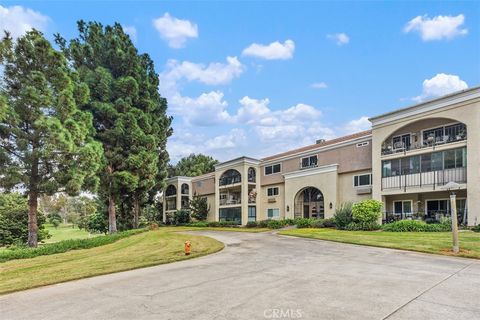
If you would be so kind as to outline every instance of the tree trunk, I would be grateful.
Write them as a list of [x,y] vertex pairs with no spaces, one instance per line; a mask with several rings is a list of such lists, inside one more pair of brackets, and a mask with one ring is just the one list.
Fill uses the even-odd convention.
[[108,215],[109,219],[109,233],[116,233],[117,231],[116,219],[116,215],[115,200],[113,195],[109,195]]
[[139,224],[139,222],[140,206],[139,201],[137,197],[134,197],[133,210],[133,227],[134,229],[138,228]]
[[38,195],[36,191],[30,191],[29,193],[28,206],[29,204],[28,221],[28,247],[37,247],[38,241],[38,232],[37,217],[38,199]]

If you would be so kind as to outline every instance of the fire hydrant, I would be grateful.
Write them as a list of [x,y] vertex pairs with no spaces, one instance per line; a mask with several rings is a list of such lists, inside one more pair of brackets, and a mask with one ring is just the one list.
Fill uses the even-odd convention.
[[186,241],[185,244],[184,248],[185,254],[186,255],[190,255],[191,249],[191,243],[190,241]]

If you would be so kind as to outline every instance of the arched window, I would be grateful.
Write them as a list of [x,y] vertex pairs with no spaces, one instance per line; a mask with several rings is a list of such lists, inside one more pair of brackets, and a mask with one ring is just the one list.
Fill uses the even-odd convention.
[[256,170],[254,168],[250,167],[248,170],[248,182],[256,182]]
[[176,195],[177,191],[176,187],[173,185],[169,185],[166,190],[165,192],[165,196],[172,196]]
[[189,192],[189,185],[185,183],[184,182],[181,186],[181,194],[187,194],[188,196]]
[[294,217],[297,218],[324,218],[324,198],[322,193],[319,189],[312,187],[306,187],[298,192],[295,198]]
[[220,178],[219,183],[220,186],[232,184],[241,182],[241,174],[237,170],[231,169],[223,173]]

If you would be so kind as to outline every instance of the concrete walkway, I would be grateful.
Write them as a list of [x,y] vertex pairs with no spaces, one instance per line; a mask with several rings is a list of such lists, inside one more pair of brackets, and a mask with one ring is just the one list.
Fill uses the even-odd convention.
[[285,237],[269,233],[256,234],[239,232],[197,232],[225,242],[227,247],[219,253],[204,257],[175,263],[76,281],[0,296],[0,319],[227,319],[480,319],[480,265],[478,261],[313,240]]

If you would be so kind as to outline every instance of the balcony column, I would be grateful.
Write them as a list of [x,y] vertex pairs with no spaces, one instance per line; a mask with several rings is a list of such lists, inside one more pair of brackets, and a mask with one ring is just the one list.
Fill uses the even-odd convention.
[[244,165],[241,171],[241,176],[242,174],[241,181],[241,219],[242,225],[246,225],[248,221],[248,170],[249,166],[248,165]]
[[478,123],[475,132],[472,125],[468,126],[467,152],[467,203],[468,225],[472,226],[480,224],[480,171],[477,169],[480,168],[480,149],[478,145]]

